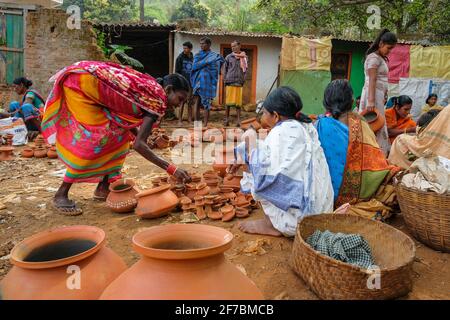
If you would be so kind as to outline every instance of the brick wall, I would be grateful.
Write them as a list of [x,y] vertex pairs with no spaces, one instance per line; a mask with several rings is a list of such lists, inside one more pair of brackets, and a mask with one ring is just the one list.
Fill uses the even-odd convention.
[[80,60],[105,60],[104,56],[100,48],[97,46],[95,34],[90,23],[86,21],[82,21],[81,29],[70,30],[66,25],[68,16],[64,11],[53,9],[40,9],[37,11],[28,13],[25,46],[25,64],[26,76],[34,82],[33,87],[39,91],[45,96],[49,94],[52,84],[48,82],[49,78],[62,68]]

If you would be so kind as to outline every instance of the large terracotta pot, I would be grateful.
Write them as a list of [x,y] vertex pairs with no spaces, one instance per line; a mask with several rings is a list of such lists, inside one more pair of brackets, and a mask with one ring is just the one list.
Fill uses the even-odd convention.
[[166,215],[178,205],[179,200],[175,193],[170,190],[171,186],[169,184],[165,184],[155,188],[138,193],[135,197],[139,200],[135,211],[137,215],[143,218],[158,218]]
[[11,262],[14,266],[0,283],[0,298],[8,300],[35,300],[39,299],[50,300],[77,300],[98,299],[106,287],[126,269],[126,265],[121,258],[110,249],[105,246],[105,234],[103,230],[92,226],[68,226],[45,231],[25,239],[14,247],[11,253]]
[[213,226],[203,225],[173,224],[161,226],[152,227],[137,234],[133,237],[133,249],[141,255],[141,259],[110,284],[102,295],[100,299],[127,299],[194,300],[250,300],[263,299],[263,295],[254,283],[225,258],[224,252],[232,246],[233,235],[227,230]]
[[141,191],[135,186],[135,182],[131,179],[124,178],[126,179],[120,179],[109,185],[110,192],[107,197],[106,202],[107,206],[113,211],[119,213],[125,213],[133,211],[137,204],[136,195]]

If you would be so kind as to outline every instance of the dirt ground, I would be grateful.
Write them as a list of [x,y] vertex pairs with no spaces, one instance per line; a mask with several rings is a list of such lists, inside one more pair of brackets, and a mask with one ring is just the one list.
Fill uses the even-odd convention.
[[[2,279],[11,267],[8,255],[14,245],[25,238],[43,230],[60,226],[83,224],[96,226],[104,229],[107,235],[108,245],[130,265],[136,262],[140,257],[132,250],[131,239],[134,234],[142,229],[161,224],[180,222],[180,212],[173,212],[168,216],[153,220],[141,220],[132,214],[116,214],[111,212],[104,203],[92,200],[95,184],[78,184],[71,189],[71,196],[85,210],[81,216],[68,217],[57,214],[51,208],[52,197],[61,182],[61,170],[65,168],[58,160],[42,159],[22,159],[17,155],[21,148],[17,148],[16,160],[8,162],[0,162],[0,200],[6,207],[0,210],[0,279]],[[227,223],[206,221],[198,222],[222,227],[232,232],[235,236],[234,245],[226,254],[227,258],[247,274],[263,292],[267,299],[319,299],[292,270],[289,264],[293,240],[284,238],[276,238],[245,234],[237,229],[237,219]],[[413,266],[413,291],[403,299],[450,299],[450,255],[435,251],[416,241],[417,250],[416,260]],[[164,172],[145,160],[133,150],[125,162],[124,175],[135,179],[138,185],[143,189],[151,187],[150,178]],[[388,222],[408,234],[400,213]],[[209,165],[202,165],[196,168],[184,165],[188,171],[199,173],[208,169]],[[256,219],[262,217],[263,213],[258,209],[247,219]],[[258,251],[247,250],[259,243]],[[167,155],[167,151],[158,151],[162,156]]]

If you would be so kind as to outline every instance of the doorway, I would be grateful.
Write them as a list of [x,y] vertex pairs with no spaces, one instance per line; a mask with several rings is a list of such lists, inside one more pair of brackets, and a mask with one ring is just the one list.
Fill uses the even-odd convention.
[[[256,95],[257,63],[257,45],[241,45],[241,49],[247,54],[248,58],[248,69],[246,73],[245,82],[243,89],[243,105],[252,104],[256,104]],[[225,102],[225,89],[223,85],[223,74],[220,79],[219,92],[219,102],[222,106]],[[220,48],[222,57],[225,57],[232,52],[231,49],[231,44],[221,44]]]

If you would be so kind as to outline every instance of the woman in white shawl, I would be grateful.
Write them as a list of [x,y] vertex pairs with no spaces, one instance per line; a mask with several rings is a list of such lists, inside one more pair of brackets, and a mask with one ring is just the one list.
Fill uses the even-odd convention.
[[262,141],[256,139],[256,132],[251,128],[245,132],[243,142],[237,146],[235,151],[236,162],[227,169],[232,173],[236,172],[243,163],[247,164],[249,172],[244,172],[244,176],[241,182],[242,192],[251,193],[256,200],[260,201],[266,217],[260,220],[242,222],[239,227],[243,232],[276,236],[294,236],[298,222],[305,216],[333,212],[333,189],[326,159],[318,137],[318,133],[308,117],[301,113],[302,102],[298,94],[292,89],[288,87],[280,87],[268,96],[263,106],[262,124],[272,129],[266,139]]

